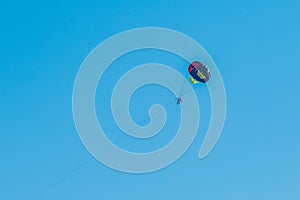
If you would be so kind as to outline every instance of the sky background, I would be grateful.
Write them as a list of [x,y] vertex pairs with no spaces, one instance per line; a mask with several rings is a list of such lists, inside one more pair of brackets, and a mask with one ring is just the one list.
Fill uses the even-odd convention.
[[[279,0],[223,1],[196,0],[192,1],[163,1],[113,0],[111,1],[1,1],[0,6],[0,164],[0,199],[10,200],[33,199],[49,200],[58,199],[89,200],[114,199],[194,199],[217,200],[222,199],[241,200],[265,199],[282,200],[296,200],[300,198],[300,131],[299,127],[300,99],[300,59],[300,2],[296,0],[284,1]],[[200,127],[195,141],[186,153],[174,164],[164,169],[153,173],[136,175],[119,172],[111,169],[94,160],[81,143],[75,128],[72,115],[72,90],[77,71],[84,59],[93,48],[108,37],[125,30],[147,26],[155,26],[174,29],[192,37],[204,47],[215,61],[223,77],[227,95],[227,116],[223,132],[219,141],[209,156],[202,160],[198,160],[198,151],[209,123],[210,111],[209,95],[205,86],[197,88],[199,104],[201,111]],[[135,52],[122,57],[113,64],[100,82],[96,97],[97,114],[100,121],[107,117],[103,124],[105,130],[114,130],[107,136],[113,140],[122,134],[116,127],[107,109],[102,113],[101,109],[108,108],[110,91],[118,77],[132,67],[149,62],[158,62],[176,67],[188,64],[182,59],[164,52],[149,50]],[[169,117],[164,130],[160,135],[148,141],[138,141],[129,137],[114,142],[118,145],[128,150],[139,152],[157,149],[170,141],[178,127],[179,119],[179,108],[175,103],[167,107]],[[158,86],[146,86],[134,94],[130,106],[134,120],[140,124],[145,124],[149,105],[156,103],[166,104],[173,97],[168,91]],[[118,65],[126,66],[119,71]]]

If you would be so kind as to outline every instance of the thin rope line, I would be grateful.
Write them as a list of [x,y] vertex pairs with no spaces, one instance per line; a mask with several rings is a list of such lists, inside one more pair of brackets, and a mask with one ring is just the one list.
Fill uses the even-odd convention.
[[50,185],[46,188],[40,192],[34,197],[33,196],[32,200],[36,200],[37,199],[43,195],[47,193],[52,189],[54,188],[61,183],[70,176],[72,175],[84,166],[88,164],[93,158],[91,158],[82,163],[77,166],[68,172],[63,176],[57,180],[57,181]]
[[186,83],[186,79],[184,77],[183,82],[181,88],[179,92],[178,97],[181,97],[181,94],[184,87]]
[[[75,167],[68,172],[67,173],[52,184],[47,187],[41,191],[31,199],[34,200],[35,200],[47,193],[72,175],[83,167],[90,163],[90,162],[96,158],[93,157],[91,158],[90,158],[84,162]],[[127,134],[123,134],[120,136],[115,140],[114,139],[114,143],[119,141],[125,137],[126,135]],[[165,104],[164,108],[167,108],[170,104],[176,100],[177,99],[172,99],[174,100],[170,101],[166,104]],[[108,150],[110,146],[108,145],[104,147],[103,148],[101,151],[103,153],[107,150]],[[150,118],[148,115],[144,120],[139,123],[142,123],[150,119]],[[133,127],[130,131],[134,130],[137,127]],[[157,111],[152,114],[155,114],[159,112],[160,111]]]
[[199,84],[195,87],[191,89],[190,89],[181,95],[182,97],[193,91],[197,90],[198,88],[202,86],[202,84],[198,83]]

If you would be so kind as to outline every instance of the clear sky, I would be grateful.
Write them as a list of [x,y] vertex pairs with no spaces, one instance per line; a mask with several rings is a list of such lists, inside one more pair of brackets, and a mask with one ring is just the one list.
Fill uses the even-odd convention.
[[[45,200],[62,199],[114,200],[119,199],[160,199],[251,200],[255,199],[296,200],[300,198],[300,131],[299,127],[300,97],[300,60],[300,2],[296,0],[211,1],[207,0],[181,1],[176,0],[170,1],[107,0],[103,1],[2,1],[0,7],[0,151],[1,158],[0,171],[0,200],[41,199]],[[209,96],[206,87],[197,88],[199,103],[201,110],[200,128],[196,139],[185,155],[172,165],[164,169],[153,173],[136,175],[123,173],[110,169],[92,158],[81,142],[74,125],[72,113],[72,90],[76,74],[83,60],[93,48],[108,37],[125,30],[147,26],[156,26],[174,29],[192,37],[206,49],[214,60],[223,76],[227,95],[227,118],[221,138],[212,152],[203,160],[198,160],[198,151],[208,126],[210,110]],[[115,68],[121,64],[128,67],[149,62],[160,62],[173,66],[185,64],[179,57],[162,52],[149,50],[133,53],[121,58],[109,68],[114,72],[105,74],[103,88],[98,89],[109,93],[118,76],[113,77],[115,73],[123,74]],[[153,150],[165,144],[174,136],[174,132],[178,127],[179,118],[171,113],[179,112],[178,106],[171,105],[166,109],[170,114],[162,135],[141,143],[129,137],[115,142],[124,149],[140,152]],[[165,90],[156,86],[148,86],[134,94],[130,106],[133,117],[137,123],[143,123],[149,106],[154,103],[167,103],[171,95]],[[96,100],[99,121],[107,115],[107,122],[103,124],[105,129],[114,130],[108,137],[113,139],[122,133],[115,127],[109,114],[100,112],[109,101],[109,97],[98,90]],[[146,103],[141,103],[143,99],[147,99]]]

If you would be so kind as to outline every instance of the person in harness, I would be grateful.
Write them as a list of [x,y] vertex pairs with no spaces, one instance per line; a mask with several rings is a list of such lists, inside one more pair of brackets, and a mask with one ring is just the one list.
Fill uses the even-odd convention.
[[180,104],[182,102],[182,98],[181,97],[177,97],[177,104]]

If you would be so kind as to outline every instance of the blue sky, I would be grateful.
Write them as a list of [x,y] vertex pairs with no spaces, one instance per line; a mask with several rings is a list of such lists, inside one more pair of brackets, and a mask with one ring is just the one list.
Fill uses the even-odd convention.
[[[0,148],[1,155],[0,190],[0,199],[133,199],[230,199],[234,200],[243,199],[300,199],[300,173],[299,117],[300,109],[299,59],[300,45],[300,1],[207,1],[152,1],[114,0],[112,1],[91,1],[87,3],[80,1],[10,1],[1,2],[0,11],[1,40],[0,53]],[[155,26],[169,28],[185,33],[204,46],[216,63],[223,77],[227,94],[227,118],[221,138],[212,152],[204,160],[199,160],[197,155],[209,122],[210,105],[208,92],[204,86],[198,96],[201,112],[201,125],[196,139],[189,150],[173,165],[157,172],[139,175],[128,174],[115,171],[94,160],[81,143],[75,128],[72,115],[72,90],[76,74],[83,60],[94,47],[108,37],[125,30],[146,26]],[[136,92],[130,108],[137,123],[142,121],[150,104],[159,102],[163,103],[168,102],[170,94],[158,87],[145,87],[143,93]],[[177,128],[178,119],[171,114],[180,111],[176,105],[171,105],[167,111],[171,113],[164,135],[151,142],[141,144],[128,138],[115,143],[126,149],[140,151],[151,150],[161,146],[172,138],[173,129]],[[117,61],[129,67],[146,62],[163,62],[170,65],[176,65],[183,61],[174,56],[156,51],[145,51],[131,54]],[[110,99],[97,93],[97,104],[98,112]],[[114,83],[107,74],[104,90],[108,92]],[[108,121],[104,127],[114,130],[112,121]],[[141,94],[148,94],[146,104],[138,103],[146,97]],[[162,94],[154,98],[150,98],[153,91]],[[100,120],[101,113],[97,112]]]

